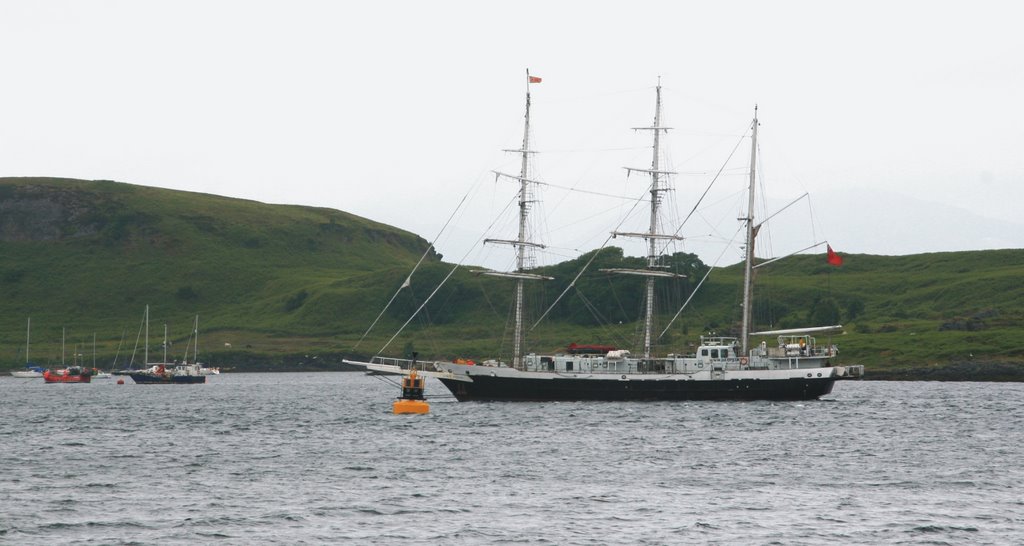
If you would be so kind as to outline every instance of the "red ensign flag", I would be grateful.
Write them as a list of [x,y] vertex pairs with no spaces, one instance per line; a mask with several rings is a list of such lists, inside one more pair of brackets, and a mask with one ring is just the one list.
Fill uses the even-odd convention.
[[542,78],[533,76],[528,76],[528,79],[529,83],[540,83],[542,82]]
[[843,260],[841,256],[835,252],[833,250],[830,245],[827,245],[827,260],[829,264],[836,266],[840,266],[843,264]]

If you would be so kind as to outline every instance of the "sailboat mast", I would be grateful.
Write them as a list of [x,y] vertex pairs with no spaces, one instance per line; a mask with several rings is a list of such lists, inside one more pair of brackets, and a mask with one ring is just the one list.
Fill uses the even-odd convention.
[[744,356],[748,354],[749,336],[752,326],[752,298],[754,249],[757,230],[754,225],[755,190],[756,176],[757,128],[758,130],[757,107],[755,106],[754,119],[752,123],[752,139],[748,196],[748,206],[746,218],[746,234],[743,302],[741,342],[741,352]]
[[29,354],[30,341],[31,323],[31,319],[29,316],[28,321],[26,340],[26,364],[30,363]]
[[150,365],[149,364],[148,359],[148,346],[149,324],[149,307],[150,306],[146,305],[145,310],[145,333],[144,356],[144,361],[146,366]]
[[164,327],[163,350],[163,358],[162,362],[165,363],[167,362],[167,326],[165,322]]
[[[195,344],[194,349],[194,364],[199,364],[198,355],[198,313],[195,317],[194,326],[194,340]],[[186,361],[187,359],[187,353],[186,355]]]
[[[531,100],[529,88],[530,82],[529,70],[527,70],[527,85],[523,143],[521,150],[521,159],[519,203],[519,228],[516,249],[516,273],[523,273],[526,265],[527,222],[529,205],[528,183],[529,157],[530,113]],[[513,348],[513,367],[519,370],[522,366],[523,326],[524,286],[524,279],[517,277],[515,291],[515,318]]]

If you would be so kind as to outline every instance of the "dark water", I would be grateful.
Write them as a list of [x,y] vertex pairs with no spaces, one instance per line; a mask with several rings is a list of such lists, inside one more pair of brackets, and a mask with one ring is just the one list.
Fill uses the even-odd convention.
[[[99,379],[93,385],[45,385],[39,380],[0,379],[0,544],[331,543],[472,544],[483,543],[628,544],[714,543],[769,544],[1024,544],[1024,384],[841,382],[824,401],[791,403],[458,403],[449,399],[435,399],[429,416],[395,416],[389,413],[395,389],[377,378],[355,373],[221,375],[204,385],[140,386]],[[427,394],[441,394],[443,386],[430,380]]]

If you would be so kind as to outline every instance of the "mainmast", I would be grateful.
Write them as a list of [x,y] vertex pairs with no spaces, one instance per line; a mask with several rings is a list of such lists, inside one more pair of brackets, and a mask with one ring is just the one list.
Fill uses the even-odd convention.
[[652,333],[654,328],[654,306],[655,278],[661,277],[678,278],[685,276],[659,270],[662,266],[658,264],[659,252],[656,241],[663,239],[682,240],[681,236],[658,234],[658,226],[660,215],[661,193],[670,190],[668,184],[663,182],[662,177],[676,173],[660,170],[660,135],[671,128],[661,126],[661,88],[660,79],[656,89],[656,110],[652,127],[633,128],[636,130],[648,130],[653,132],[653,146],[651,169],[642,169],[626,167],[627,171],[648,173],[651,177],[650,198],[651,205],[649,230],[644,233],[636,233],[614,232],[614,236],[640,237],[646,239],[648,244],[647,269],[643,270],[613,269],[602,269],[602,271],[623,274],[641,275],[647,277],[645,302],[643,355],[645,359],[651,356]]
[[746,223],[745,265],[744,272],[743,299],[741,342],[741,354],[745,356],[748,352],[749,338],[752,325],[752,301],[753,269],[755,240],[758,229],[754,224],[755,191],[756,177],[757,130],[758,128],[757,107],[755,106],[754,119],[752,123],[752,138],[749,185],[748,192],[748,206],[746,218],[741,219]]
[[485,239],[484,243],[496,243],[513,245],[516,249],[516,270],[512,272],[503,272],[483,271],[478,273],[515,279],[515,294],[513,352],[512,364],[515,369],[522,369],[522,357],[524,342],[524,281],[529,280],[549,280],[553,278],[525,272],[528,266],[527,249],[534,248],[545,248],[542,244],[535,243],[529,240],[528,221],[530,204],[534,202],[530,193],[530,186],[536,182],[529,178],[530,154],[536,153],[530,149],[530,110],[531,104],[530,83],[541,83],[541,78],[530,76],[527,69],[527,85],[523,143],[521,149],[504,151],[521,154],[521,168],[518,176],[495,172],[500,176],[504,176],[518,180],[520,184],[519,195],[519,227],[517,240]]

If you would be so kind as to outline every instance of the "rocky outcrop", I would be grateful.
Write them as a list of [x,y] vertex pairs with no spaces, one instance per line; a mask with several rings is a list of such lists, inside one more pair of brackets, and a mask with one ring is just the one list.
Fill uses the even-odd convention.
[[90,218],[92,211],[92,205],[88,196],[70,189],[27,185],[16,187],[7,187],[0,194],[0,241],[11,242],[40,241],[54,241],[91,235],[97,232],[101,226]]

